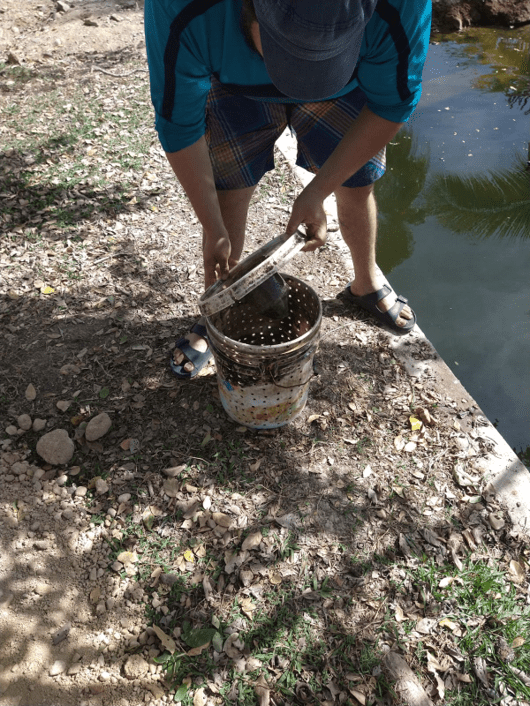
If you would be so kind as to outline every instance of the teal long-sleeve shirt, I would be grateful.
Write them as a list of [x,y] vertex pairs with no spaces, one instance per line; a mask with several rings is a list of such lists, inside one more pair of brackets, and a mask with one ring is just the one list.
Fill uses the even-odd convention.
[[[248,46],[240,27],[241,0],[145,0],[145,30],[152,99],[156,117],[155,124],[163,149],[167,152],[176,152],[196,142],[205,132],[205,108],[213,75],[230,91],[254,100],[293,103],[305,102],[286,97],[276,89],[269,77],[262,58]],[[343,90],[329,98],[339,97],[360,86],[366,95],[368,107],[377,115],[394,122],[406,122],[416,107],[421,94],[421,77],[429,40],[431,13],[431,0],[379,0],[374,13],[366,27],[358,62],[351,80]]]

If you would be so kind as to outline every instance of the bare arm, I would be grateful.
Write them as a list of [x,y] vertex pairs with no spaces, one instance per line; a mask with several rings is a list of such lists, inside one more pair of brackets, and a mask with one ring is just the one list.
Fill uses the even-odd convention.
[[287,233],[293,233],[301,223],[305,224],[311,237],[304,249],[312,251],[326,242],[326,218],[323,206],[324,199],[332,193],[382,149],[398,132],[402,124],[389,121],[375,114],[365,106],[354,123],[346,133],[337,147],[326,161],[313,180],[308,184],[295,201],[287,228]]
[[230,255],[230,241],[222,218],[206,141],[203,135],[195,144],[173,153],[165,153],[174,172],[185,191],[204,230],[203,245],[203,252],[205,283],[207,288],[215,282],[218,274],[222,278],[227,277],[229,268],[228,259]]

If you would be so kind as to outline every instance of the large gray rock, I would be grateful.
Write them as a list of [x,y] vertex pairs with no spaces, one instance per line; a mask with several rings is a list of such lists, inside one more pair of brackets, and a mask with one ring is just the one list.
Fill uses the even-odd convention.
[[56,429],[46,434],[39,439],[36,449],[38,454],[48,463],[52,465],[60,465],[68,463],[73,456],[75,449],[74,443],[65,429]]

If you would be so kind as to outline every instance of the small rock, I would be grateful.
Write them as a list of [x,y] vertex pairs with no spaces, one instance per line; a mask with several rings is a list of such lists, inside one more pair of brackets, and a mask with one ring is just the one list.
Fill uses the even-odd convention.
[[34,386],[30,383],[27,387],[25,392],[25,396],[26,400],[31,401],[35,400],[36,396],[36,390]]
[[156,684],[150,684],[146,686],[152,694],[155,700],[160,700],[165,696],[165,692],[163,688],[160,686]]
[[14,598],[14,594],[10,592],[8,592],[0,594],[0,611],[4,608],[8,608]]
[[48,463],[52,465],[59,465],[67,463],[71,460],[75,450],[74,443],[69,436],[67,431],[63,429],[56,429],[46,434],[39,439],[36,449],[38,454]]
[[160,576],[160,580],[163,584],[168,586],[171,587],[179,581],[179,576],[175,575],[177,574],[167,573],[169,574],[163,574]]
[[74,664],[68,669],[67,674],[71,676],[77,674],[81,669],[81,664],[79,663],[75,663],[77,664]]
[[96,493],[99,494],[103,494],[109,491],[109,487],[108,483],[105,480],[101,478],[97,478],[95,484]]
[[141,655],[137,654],[129,657],[124,665],[124,670],[125,676],[129,679],[136,679],[145,675],[149,670],[149,664]]
[[111,20],[116,22],[120,22],[121,20],[121,18],[117,15],[111,14],[109,18]]
[[110,417],[107,413],[101,413],[89,421],[85,430],[85,437],[87,441],[94,441],[100,438],[106,434],[112,425],[112,421]]
[[61,400],[56,403],[56,407],[62,412],[66,412],[71,405],[71,401]]
[[29,430],[32,426],[32,422],[31,417],[27,414],[21,414],[17,419],[17,423],[19,427],[25,431]]
[[71,629],[71,623],[67,623],[63,626],[52,635],[52,641],[53,645],[57,645],[62,641],[68,636]]
[[102,671],[99,675],[99,680],[103,682],[106,682],[110,680],[110,673],[106,671]]
[[17,434],[19,432],[18,431],[17,427],[13,425],[10,425],[5,428],[5,431],[8,435],[13,436]]
[[39,550],[40,551],[46,551],[50,548],[50,544],[49,540],[45,539],[40,539],[42,540],[38,540],[34,541],[33,546],[34,548]]
[[500,512],[496,513],[490,513],[488,520],[491,527],[496,531],[502,529],[505,525],[505,521]]
[[76,488],[75,495],[77,497],[85,497],[88,489],[84,486],[78,486],[80,487]]
[[119,503],[125,503],[129,501],[131,497],[131,494],[129,493],[124,493],[120,495],[119,495],[117,499]]
[[49,671],[49,675],[52,676],[56,676],[63,673],[65,671],[66,671],[67,666],[65,662],[61,660],[56,660],[51,667]]
[[22,64],[20,59],[14,52],[10,51],[8,53],[7,60],[7,64],[12,65],[18,65]]
[[46,424],[46,420],[38,418],[35,418],[33,422],[32,428],[34,432],[38,432],[43,430],[45,428]]
[[70,8],[70,7],[67,3],[62,0],[57,0],[56,5],[58,11],[61,12],[67,12]]
[[114,571],[116,572],[120,572],[122,571],[124,567],[122,563],[121,565],[121,562],[115,561],[111,566],[110,568]]
[[84,21],[84,25],[94,27],[98,27],[99,25],[99,23],[95,20],[91,18],[86,18]]

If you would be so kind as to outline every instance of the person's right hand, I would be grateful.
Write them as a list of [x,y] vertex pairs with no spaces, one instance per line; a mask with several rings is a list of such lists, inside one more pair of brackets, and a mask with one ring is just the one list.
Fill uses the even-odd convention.
[[216,282],[219,279],[226,279],[231,265],[230,260],[231,245],[228,235],[226,231],[211,233],[204,232],[203,237],[203,254],[205,285],[206,289]]

